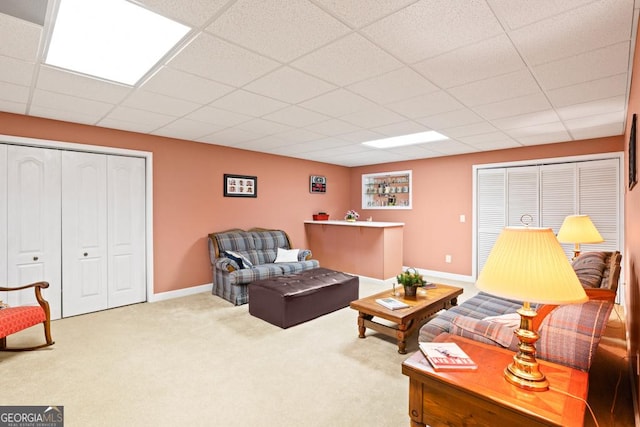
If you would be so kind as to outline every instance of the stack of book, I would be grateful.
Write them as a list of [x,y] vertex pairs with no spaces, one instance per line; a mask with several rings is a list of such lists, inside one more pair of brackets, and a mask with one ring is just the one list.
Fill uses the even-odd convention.
[[456,343],[448,342],[420,342],[419,347],[424,356],[429,362],[435,371],[451,370],[473,370],[477,369],[477,365]]

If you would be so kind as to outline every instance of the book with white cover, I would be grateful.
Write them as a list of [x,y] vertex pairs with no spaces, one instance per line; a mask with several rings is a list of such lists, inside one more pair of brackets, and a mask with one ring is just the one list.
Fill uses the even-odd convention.
[[391,310],[394,310],[411,307],[409,305],[393,298],[382,298],[380,299],[376,299],[376,302],[381,305]]
[[434,370],[438,371],[443,370],[473,370],[477,369],[477,365],[456,343],[450,342],[420,342],[419,345],[420,350],[431,364]]

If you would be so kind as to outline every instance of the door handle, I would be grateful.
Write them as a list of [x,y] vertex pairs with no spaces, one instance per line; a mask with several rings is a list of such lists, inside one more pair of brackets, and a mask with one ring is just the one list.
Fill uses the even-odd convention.
[[34,256],[33,259],[33,261],[38,261],[39,257],[38,256]]
[[86,251],[83,255],[86,257],[87,255],[88,257],[88,253]]

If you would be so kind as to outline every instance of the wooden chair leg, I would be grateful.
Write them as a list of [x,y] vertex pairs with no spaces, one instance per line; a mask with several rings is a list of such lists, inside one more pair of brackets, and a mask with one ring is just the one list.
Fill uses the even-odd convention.
[[6,337],[2,337],[4,338],[0,338],[0,350],[2,350],[6,348]]
[[47,345],[51,345],[55,342],[52,340],[50,328],[50,320],[47,318],[48,319],[43,322],[45,337]]

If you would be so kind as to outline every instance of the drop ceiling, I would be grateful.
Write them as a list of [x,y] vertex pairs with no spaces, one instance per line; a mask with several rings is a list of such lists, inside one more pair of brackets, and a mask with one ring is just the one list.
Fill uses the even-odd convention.
[[[3,0],[0,10],[0,111],[195,141],[346,166],[374,164],[620,135],[624,133],[637,12],[633,0],[419,0],[142,0],[135,3],[193,28],[177,47],[133,87],[68,72],[43,64],[58,0]],[[362,146],[363,141],[436,129],[450,140],[384,150]]]

